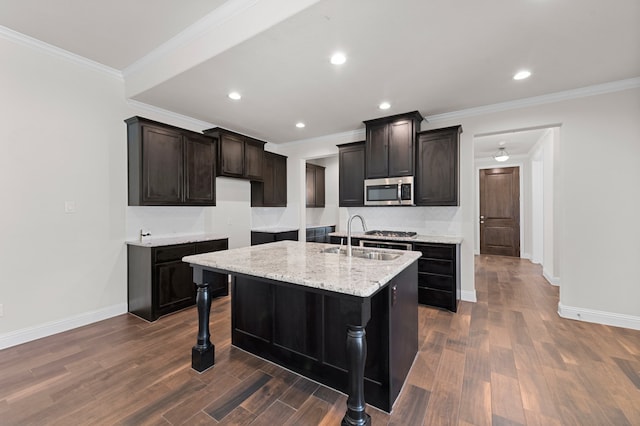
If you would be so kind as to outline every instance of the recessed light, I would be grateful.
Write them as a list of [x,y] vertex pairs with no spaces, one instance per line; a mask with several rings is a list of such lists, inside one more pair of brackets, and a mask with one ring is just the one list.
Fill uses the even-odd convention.
[[527,78],[530,77],[531,73],[532,72],[525,70],[524,70],[517,72],[513,77],[514,80],[522,80]]
[[338,53],[333,54],[330,60],[331,63],[335,65],[340,65],[345,63],[346,61],[346,57],[343,53],[339,52],[336,52]]
[[297,122],[299,123],[296,123],[296,127],[299,128],[304,128],[306,126],[305,123],[301,122]]
[[228,95],[229,98],[235,100],[239,100],[241,99],[241,95],[237,92],[230,92]]
[[386,102],[383,102],[377,107],[382,110],[386,110],[390,108],[391,107],[390,103]]

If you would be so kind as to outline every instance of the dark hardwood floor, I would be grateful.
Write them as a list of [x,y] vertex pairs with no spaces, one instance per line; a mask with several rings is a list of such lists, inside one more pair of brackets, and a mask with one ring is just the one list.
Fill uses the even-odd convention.
[[[391,415],[368,407],[374,425],[519,425],[640,425],[640,332],[562,319],[557,314],[558,290],[542,279],[540,267],[516,258],[482,256],[476,257],[476,284],[478,304],[462,302],[458,313],[420,307],[420,349],[407,381]],[[216,366],[200,375],[190,368],[190,356],[197,329],[196,310],[190,309],[148,323],[130,314],[121,316],[33,342],[0,351],[0,425],[175,425],[179,424],[338,425],[344,413],[347,397],[230,346],[229,298],[214,299],[212,310],[212,340],[216,347]]]

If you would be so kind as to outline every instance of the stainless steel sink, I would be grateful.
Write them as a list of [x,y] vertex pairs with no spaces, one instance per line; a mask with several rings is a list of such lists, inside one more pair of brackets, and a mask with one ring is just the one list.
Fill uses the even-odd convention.
[[[402,254],[373,250],[366,250],[354,248],[352,250],[352,256],[355,257],[367,259],[387,261],[393,260],[399,258]],[[346,256],[346,247],[330,247],[329,248],[323,249],[321,253],[330,253],[344,255]]]

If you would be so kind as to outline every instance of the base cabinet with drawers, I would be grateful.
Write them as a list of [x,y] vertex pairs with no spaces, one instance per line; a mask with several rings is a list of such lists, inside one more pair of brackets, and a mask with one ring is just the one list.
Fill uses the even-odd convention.
[[306,227],[306,241],[308,242],[329,243],[330,241],[329,233],[335,232],[335,226],[316,226],[312,227]]
[[[228,249],[228,238],[161,246],[128,245],[128,311],[148,321],[155,321],[161,316],[177,311],[195,304],[196,292],[196,286],[193,281],[192,270],[189,264],[182,261],[183,256],[224,250]],[[228,294],[228,278],[226,274],[210,273],[211,297],[223,296]]]
[[413,251],[421,251],[422,255],[418,261],[418,303],[443,308],[455,312],[460,298],[460,244],[424,243],[413,243]]
[[278,241],[289,240],[298,241],[299,236],[298,234],[298,230],[294,230],[292,231],[273,232],[261,231],[251,231],[251,246],[256,245],[274,242]]

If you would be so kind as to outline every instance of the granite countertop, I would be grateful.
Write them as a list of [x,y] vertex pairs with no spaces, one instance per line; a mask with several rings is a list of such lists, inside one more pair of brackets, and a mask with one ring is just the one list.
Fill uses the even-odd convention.
[[136,240],[125,241],[127,245],[133,245],[145,247],[156,247],[180,244],[222,239],[226,239],[229,237],[216,234],[195,234],[197,235],[192,235],[169,237],[159,237],[161,238],[145,237],[144,241]]
[[415,261],[421,256],[421,252],[391,250],[369,249],[363,250],[394,252],[401,254],[399,258],[392,260],[374,260],[355,257],[348,257],[343,254],[331,253],[322,253],[323,249],[337,246],[323,243],[308,243],[296,241],[282,241],[278,242],[196,255],[186,256],[181,260],[191,264],[281,281],[329,291],[363,297],[371,296],[390,281],[395,276]]
[[260,228],[252,228],[251,231],[254,232],[274,233],[278,233],[294,231],[298,231],[300,229],[297,227],[264,227]]
[[[414,242],[430,243],[453,244],[458,244],[462,243],[463,239],[461,236],[429,235],[418,235],[415,237],[387,237],[383,236],[367,235],[363,232],[352,232],[352,238],[375,240],[393,241]],[[347,238],[347,232],[333,232],[328,234],[329,236],[342,237]]]

